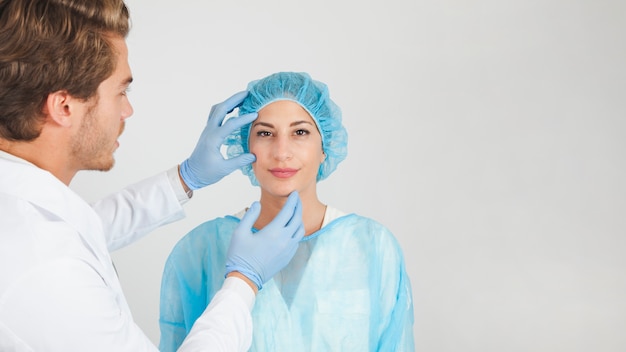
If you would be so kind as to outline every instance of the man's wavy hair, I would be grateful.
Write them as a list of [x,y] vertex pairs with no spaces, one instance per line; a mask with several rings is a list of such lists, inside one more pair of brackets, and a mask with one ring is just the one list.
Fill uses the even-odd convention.
[[130,29],[129,11],[122,0],[0,0],[0,138],[16,141],[30,141],[40,136],[43,119],[43,108],[48,95],[57,91],[64,91],[76,98],[87,100],[95,96],[99,85],[115,71],[116,54],[109,39],[116,36],[126,38]]

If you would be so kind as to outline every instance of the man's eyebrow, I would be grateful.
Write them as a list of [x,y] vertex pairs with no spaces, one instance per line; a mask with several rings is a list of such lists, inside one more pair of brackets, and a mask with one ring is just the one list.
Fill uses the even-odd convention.
[[130,85],[133,81],[133,77],[131,76],[127,78],[123,81],[122,80],[121,86],[126,86]]

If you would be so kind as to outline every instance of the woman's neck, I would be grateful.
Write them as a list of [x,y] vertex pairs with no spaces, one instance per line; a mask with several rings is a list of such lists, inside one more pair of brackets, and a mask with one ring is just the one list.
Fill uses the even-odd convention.
[[[321,202],[316,196],[311,197],[301,196],[302,205],[303,207],[302,212],[303,222],[305,229],[305,237],[317,231],[321,228],[324,218],[326,210],[326,205]],[[261,212],[254,226],[258,229],[261,229],[271,222],[282,208],[286,201],[286,197],[277,198],[269,196],[262,195],[260,200],[261,206]]]

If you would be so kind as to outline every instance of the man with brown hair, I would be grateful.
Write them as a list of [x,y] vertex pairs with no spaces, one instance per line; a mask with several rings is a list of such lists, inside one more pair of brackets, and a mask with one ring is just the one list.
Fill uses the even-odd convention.
[[[256,160],[251,154],[225,160],[219,151],[225,137],[257,116],[252,114],[223,122],[227,113],[239,105],[248,93],[242,92],[213,107],[199,141],[189,158],[167,171],[131,186],[92,205],[88,204],[67,187],[79,170],[110,170],[114,163],[113,153],[119,146],[117,139],[133,111],[125,92],[132,81],[125,39],[129,30],[129,13],[122,0],[0,0],[0,211],[0,351],[156,351],[155,347],[134,322],[113,266],[109,252],[131,243],[157,227],[184,217],[182,206],[196,190],[216,182],[233,171]],[[228,254],[229,264],[224,285],[194,326],[180,350],[248,350],[252,330],[250,314],[257,290],[291,259],[303,234],[301,206],[298,195],[294,193],[278,216],[265,229],[253,234],[252,227],[258,215],[258,206],[248,213],[234,232]]]

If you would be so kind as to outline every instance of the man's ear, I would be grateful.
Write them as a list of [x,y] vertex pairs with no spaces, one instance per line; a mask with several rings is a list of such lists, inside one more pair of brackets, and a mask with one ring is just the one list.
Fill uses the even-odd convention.
[[67,91],[61,90],[49,94],[44,106],[44,112],[46,116],[46,119],[58,125],[66,127],[71,126],[72,122],[71,115],[72,110],[71,105],[75,100]]

